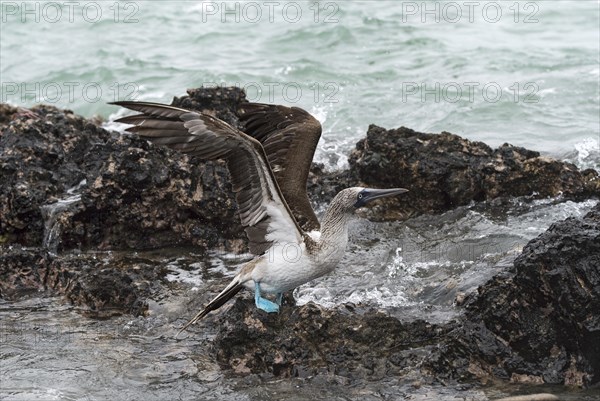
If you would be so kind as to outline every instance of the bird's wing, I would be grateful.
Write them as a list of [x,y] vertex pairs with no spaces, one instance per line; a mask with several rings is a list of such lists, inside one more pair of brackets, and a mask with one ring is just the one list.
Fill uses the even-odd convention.
[[306,188],[308,175],[312,160],[322,131],[321,124],[310,114],[301,108],[255,103],[245,103],[239,106],[238,114],[245,127],[245,133],[260,141],[264,149],[282,193],[289,204],[292,212],[302,228],[306,231],[319,230],[320,225],[308,198]]
[[135,125],[127,130],[143,137],[156,144],[165,145],[169,147],[207,160],[224,159],[227,163],[238,205],[239,214],[249,240],[250,252],[261,256],[275,241],[286,243],[300,243],[304,235],[281,193],[262,146],[257,140],[232,127],[228,124],[212,116],[158,103],[125,101],[112,103],[143,113],[121,118],[115,121]]

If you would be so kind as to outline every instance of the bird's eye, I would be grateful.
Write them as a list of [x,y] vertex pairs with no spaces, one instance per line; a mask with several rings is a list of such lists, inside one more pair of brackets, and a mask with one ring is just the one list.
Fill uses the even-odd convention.
[[362,199],[363,195],[361,194],[359,194],[358,197],[360,199]]

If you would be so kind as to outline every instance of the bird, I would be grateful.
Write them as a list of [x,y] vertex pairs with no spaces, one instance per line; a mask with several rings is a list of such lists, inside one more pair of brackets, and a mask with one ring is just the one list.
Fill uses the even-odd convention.
[[244,126],[243,131],[209,114],[158,103],[138,101],[118,101],[110,103],[141,113],[120,118],[116,122],[134,125],[126,130],[150,141],[205,160],[224,159],[230,173],[232,188],[236,197],[239,216],[249,241],[248,246],[254,258],[243,264],[229,284],[212,300],[181,328],[180,333],[213,311],[217,310],[244,288],[254,289],[254,300],[257,308],[269,313],[279,312],[284,293],[333,271],[344,255],[348,241],[348,224],[356,215],[355,211],[376,199],[393,196],[408,192],[406,188],[377,189],[361,187],[352,187],[341,190],[332,200],[321,222],[317,218],[307,195],[307,180],[310,167],[322,130],[320,122],[309,113],[301,108],[270,104],[245,102],[239,105],[238,116]]

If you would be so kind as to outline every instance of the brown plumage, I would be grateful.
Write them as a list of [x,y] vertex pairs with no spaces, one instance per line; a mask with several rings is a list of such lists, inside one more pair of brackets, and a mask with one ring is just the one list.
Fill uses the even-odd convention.
[[244,124],[244,132],[262,143],[274,174],[282,192],[300,226],[307,232],[320,229],[320,224],[314,212],[307,195],[306,186],[309,171],[322,130],[320,122],[302,108],[254,103],[245,103],[240,106],[239,113],[240,119]]
[[270,201],[280,204],[289,211],[287,217],[291,226],[295,227],[295,236],[299,241],[304,235],[280,190],[277,180],[273,173],[262,145],[259,141],[234,128],[228,124],[212,116],[157,103],[124,101],[112,103],[143,113],[138,115],[126,116],[115,121],[135,125],[127,130],[143,137],[156,144],[163,145],[206,160],[225,159],[232,179],[232,187],[236,195],[240,218],[249,240],[249,249],[253,254],[262,255],[273,243],[265,238],[271,219],[265,204]]
[[[378,189],[355,187],[343,189],[332,200],[321,225],[314,213],[306,192],[306,182],[312,160],[321,132],[321,124],[305,111],[300,108],[250,103],[240,106],[240,119],[245,125],[245,133],[212,116],[167,105],[147,102],[116,102],[116,104],[142,113],[122,118],[116,121],[134,125],[127,129],[159,145],[163,145],[207,160],[224,159],[228,167],[241,221],[247,233],[250,251],[258,256],[244,264],[226,288],[184,326],[183,330],[222,305],[238,293],[244,286],[255,290],[255,306],[267,312],[279,311],[282,294],[333,270],[344,254],[348,239],[348,224],[355,210],[376,199],[386,196],[393,196],[406,192],[404,188]],[[264,298],[261,293],[277,294],[276,303]],[[289,256],[286,249],[296,251],[297,258]]]

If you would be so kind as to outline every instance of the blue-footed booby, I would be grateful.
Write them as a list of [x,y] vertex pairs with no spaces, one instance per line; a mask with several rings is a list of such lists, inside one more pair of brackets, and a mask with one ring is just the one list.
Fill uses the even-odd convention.
[[[402,188],[378,189],[355,187],[342,190],[333,198],[321,224],[311,207],[306,190],[307,178],[315,150],[321,134],[321,124],[311,115],[301,108],[254,103],[242,103],[238,114],[245,127],[244,132],[211,115],[162,104],[146,102],[122,101],[114,104],[142,113],[121,118],[115,121],[135,125],[127,130],[158,144],[207,160],[224,159],[227,164],[236,198],[240,217],[249,241],[249,249],[256,257],[243,265],[231,282],[184,326],[181,331],[223,305],[244,287],[254,290],[256,307],[267,312],[278,312],[281,305],[282,294],[332,271],[343,257],[348,240],[348,224],[357,209],[378,198],[397,195],[408,191]],[[264,297],[263,294],[275,294],[275,302]]]

